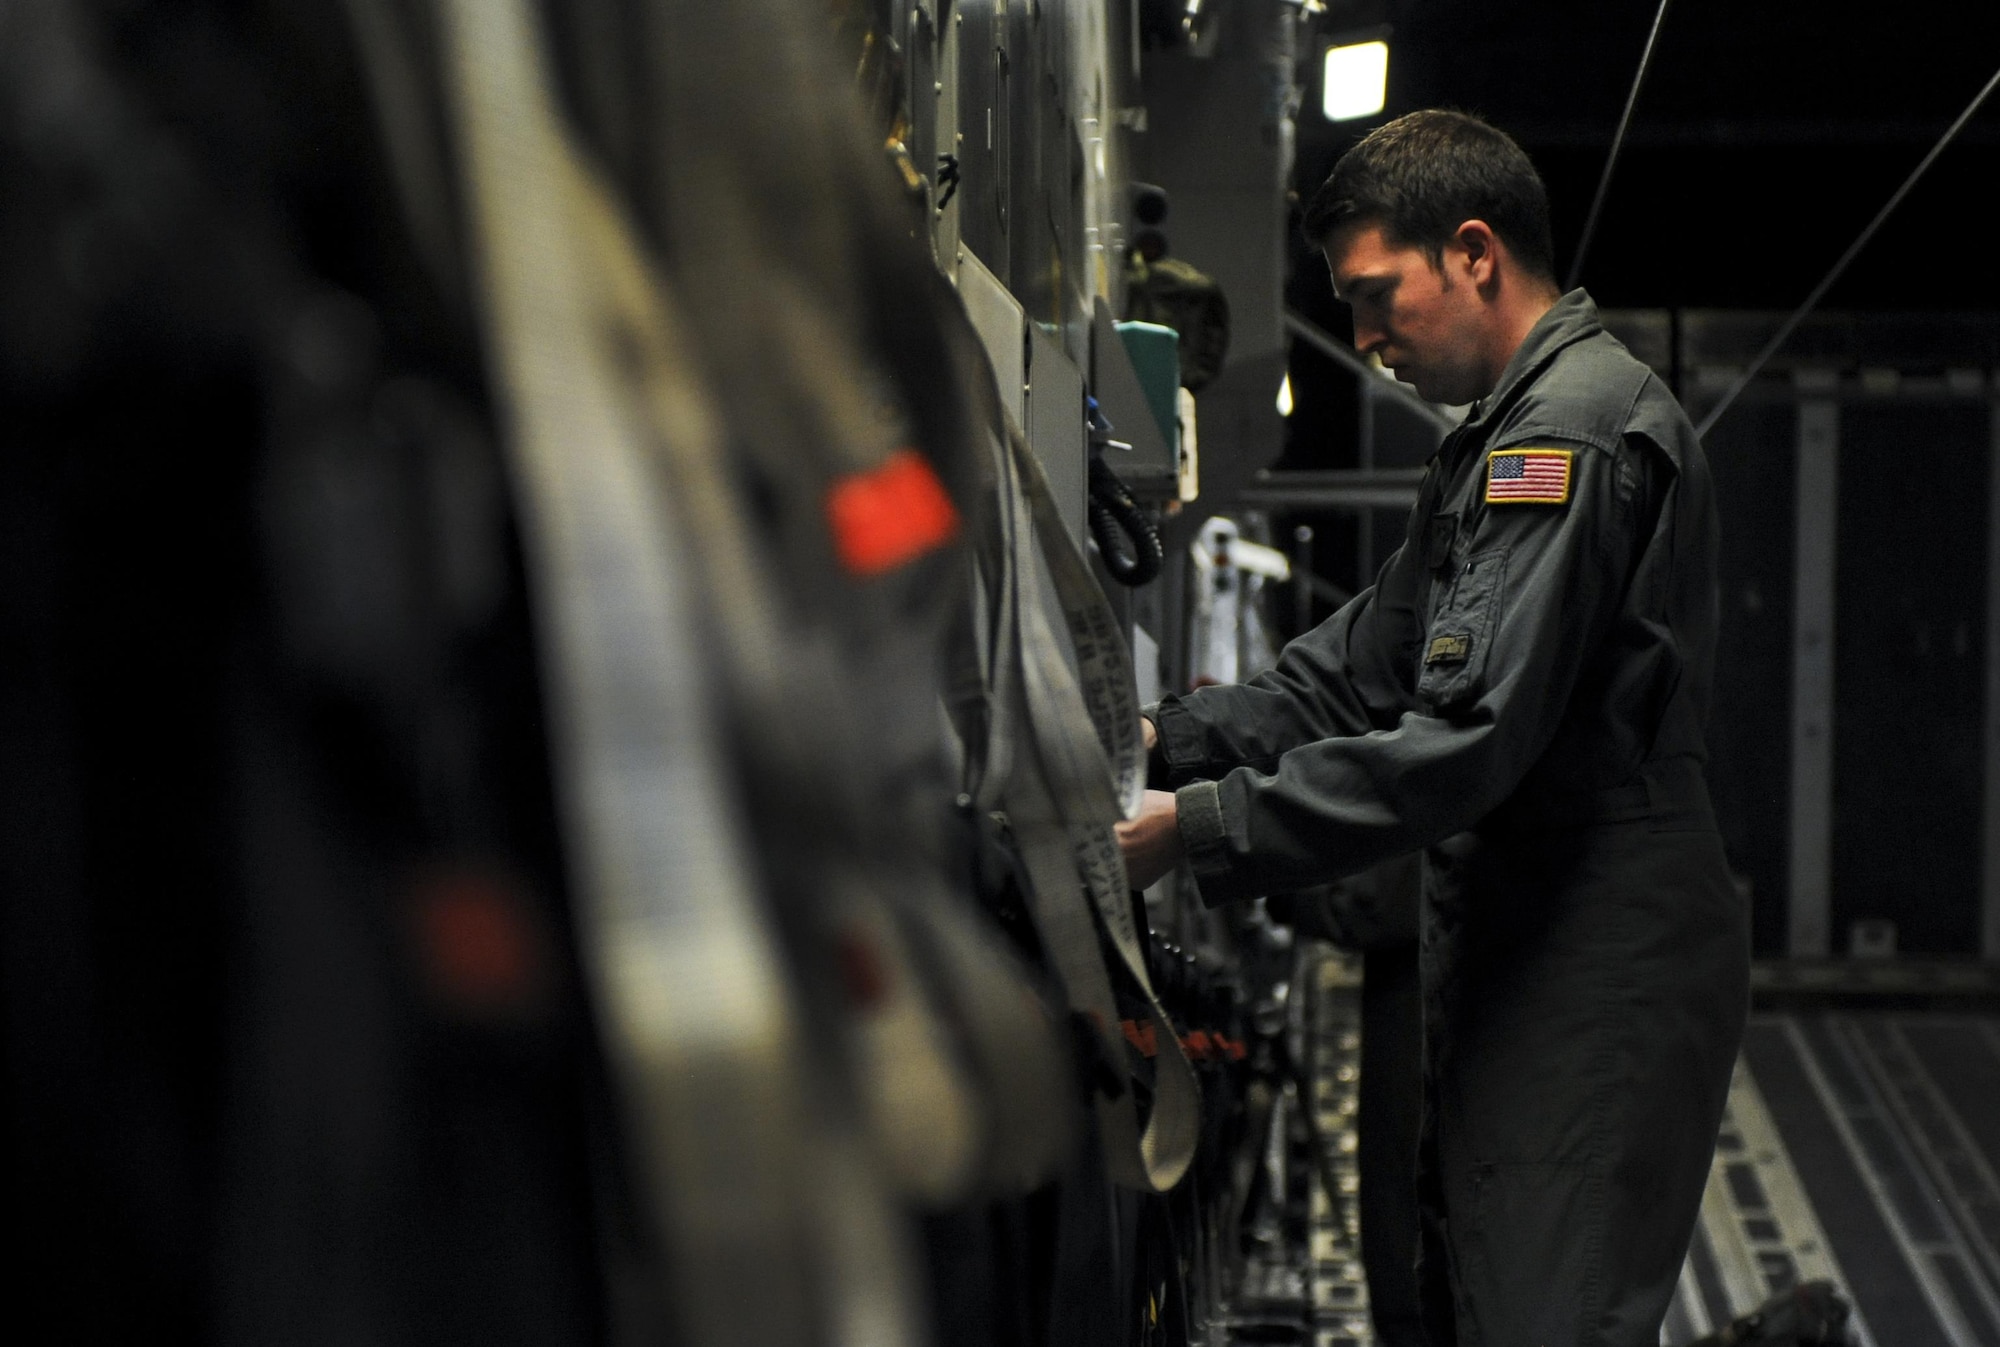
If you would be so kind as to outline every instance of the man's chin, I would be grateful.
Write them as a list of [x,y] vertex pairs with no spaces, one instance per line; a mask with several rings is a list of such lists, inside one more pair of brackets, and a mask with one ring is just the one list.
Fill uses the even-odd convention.
[[1441,406],[1462,405],[1474,401],[1479,394],[1469,394],[1453,381],[1419,373],[1409,374],[1400,371],[1396,373],[1397,380],[1412,388],[1424,401]]
[[1405,368],[1392,371],[1397,380],[1414,390],[1419,396],[1427,401],[1436,401],[1434,394],[1436,381],[1420,372]]

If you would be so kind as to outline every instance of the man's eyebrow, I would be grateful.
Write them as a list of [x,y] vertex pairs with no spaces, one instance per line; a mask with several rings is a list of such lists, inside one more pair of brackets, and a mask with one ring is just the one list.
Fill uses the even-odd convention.
[[1337,277],[1333,278],[1333,287],[1337,298],[1344,300],[1355,290],[1388,281],[1392,278],[1383,273],[1366,272],[1343,278]]

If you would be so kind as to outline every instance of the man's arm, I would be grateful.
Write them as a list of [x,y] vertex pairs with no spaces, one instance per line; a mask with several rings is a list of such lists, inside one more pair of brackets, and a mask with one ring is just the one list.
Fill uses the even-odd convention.
[[1565,505],[1488,505],[1465,561],[1438,591],[1417,692],[1418,707],[1392,728],[1293,747],[1267,767],[1255,763],[1181,788],[1174,799],[1176,833],[1207,903],[1215,903],[1324,882],[1464,830],[1504,800],[1554,737],[1587,654],[1600,645],[1621,600],[1632,560],[1636,500],[1644,495],[1642,452],[1628,444],[1615,453],[1580,448],[1575,455],[1573,496]]
[[1400,715],[1414,706],[1410,682],[1416,624],[1410,598],[1417,581],[1407,544],[1386,563],[1377,582],[1321,625],[1287,645],[1273,668],[1245,683],[1203,688],[1184,696],[1168,697],[1145,713],[1157,729],[1147,740],[1155,783],[1178,786],[1196,778],[1212,778],[1239,766],[1273,767],[1286,750],[1330,737],[1360,735],[1395,725]]

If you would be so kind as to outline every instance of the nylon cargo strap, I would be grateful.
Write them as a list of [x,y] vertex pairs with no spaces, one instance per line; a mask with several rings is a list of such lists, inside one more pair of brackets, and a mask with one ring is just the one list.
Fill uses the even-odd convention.
[[[968,789],[979,809],[1004,808],[1019,843],[1032,888],[1033,919],[1072,1008],[1089,1022],[1104,1061],[1121,1064],[1127,1057],[1105,941],[1142,995],[1158,1042],[1152,1111],[1142,1129],[1132,1091],[1096,1102],[1110,1176],[1122,1187],[1163,1192],[1178,1183],[1191,1162],[1199,1132],[1199,1083],[1152,985],[1112,825],[1135,811],[1145,787],[1137,698],[1129,654],[1114,614],[1061,522],[1042,469],[1012,426],[992,439],[994,502],[980,561],[989,610],[981,656],[988,693],[986,742],[967,754],[976,778]],[[1044,564],[1078,663],[1072,672],[1039,597]]]
[[490,350],[502,402],[543,647],[580,952],[592,984],[649,1211],[658,1218],[678,1339],[699,1345],[901,1344],[913,1339],[894,1223],[868,1167],[835,1128],[811,1125],[799,1017],[772,928],[759,904],[715,729],[713,681],[686,636],[697,628],[697,601],[679,566],[688,538],[651,459],[679,441],[713,442],[695,407],[674,399],[675,326],[625,219],[562,132],[525,0],[438,0],[449,90]]

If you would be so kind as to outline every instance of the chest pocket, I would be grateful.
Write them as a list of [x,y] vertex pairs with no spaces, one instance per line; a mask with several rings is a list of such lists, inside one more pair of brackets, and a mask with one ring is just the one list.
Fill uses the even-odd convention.
[[1429,521],[1426,532],[1424,554],[1426,567],[1435,573],[1448,565],[1458,531],[1458,517],[1455,513],[1434,515]]
[[1417,689],[1420,699],[1441,712],[1471,703],[1484,688],[1484,671],[1503,602],[1507,549],[1499,548],[1472,555],[1447,578],[1441,578],[1432,591],[1437,597],[1421,650]]

